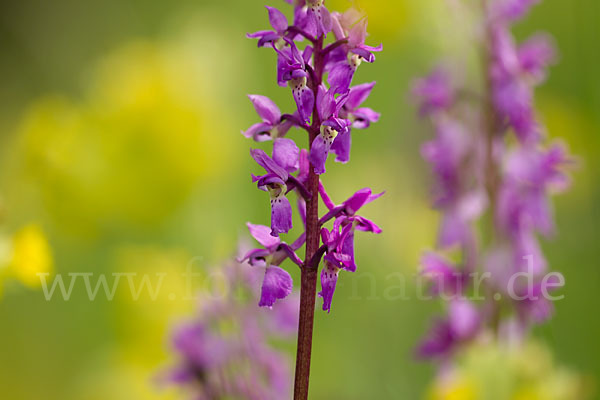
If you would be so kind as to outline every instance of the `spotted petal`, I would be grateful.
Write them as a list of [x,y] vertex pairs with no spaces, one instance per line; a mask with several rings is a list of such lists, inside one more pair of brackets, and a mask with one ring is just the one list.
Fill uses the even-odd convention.
[[271,199],[271,235],[276,236],[281,233],[287,233],[292,227],[292,210],[289,201],[282,191],[278,196]]
[[259,307],[272,307],[277,300],[286,298],[292,291],[293,283],[292,279],[288,272],[277,266],[268,266],[266,269],[261,291],[261,297],[259,303]]
[[323,304],[322,309],[325,311],[330,312],[333,295],[335,291],[339,272],[339,268],[338,268],[326,259],[321,274],[321,290],[318,295],[323,298]]

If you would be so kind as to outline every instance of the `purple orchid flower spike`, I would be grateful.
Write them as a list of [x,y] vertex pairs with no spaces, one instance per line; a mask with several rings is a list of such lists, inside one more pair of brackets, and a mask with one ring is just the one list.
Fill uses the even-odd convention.
[[271,235],[276,236],[281,233],[287,233],[292,227],[292,212],[290,203],[285,194],[294,187],[298,188],[303,192],[307,192],[303,185],[294,177],[290,173],[298,170],[299,164],[299,150],[295,143],[291,139],[279,138],[274,141],[273,150],[273,158],[269,157],[265,152],[259,149],[251,149],[251,155],[256,162],[265,169],[267,173],[261,176],[256,176],[252,175],[253,182],[256,182],[259,189],[269,192],[271,205]]
[[324,0],[306,0],[307,12],[307,27],[309,31],[316,32],[317,38],[325,35],[332,30],[332,25],[331,16],[324,4]]
[[[265,175],[251,177],[260,189],[269,192],[271,204],[271,228],[249,225],[253,235],[264,246],[245,254],[249,264],[265,268],[260,305],[268,307],[288,295],[292,285],[290,275],[278,266],[288,258],[300,266],[302,284],[298,330],[298,343],[294,399],[307,399],[310,367],[310,352],[312,340],[312,325],[319,267],[323,264],[321,275],[321,296],[324,300],[323,309],[329,312],[340,269],[355,271],[354,234],[356,230],[378,233],[382,230],[373,222],[356,214],[360,207],[380,196],[371,194],[370,188],[360,191],[340,205],[336,205],[326,193],[319,175],[325,172],[326,161],[330,152],[335,154],[336,161],[344,163],[349,160],[351,143],[350,128],[363,129],[379,119],[378,113],[362,105],[371,92],[375,82],[350,87],[356,68],[362,60],[374,62],[373,52],[381,50],[381,46],[374,48],[365,44],[367,22],[363,17],[349,12],[343,15],[330,13],[322,0],[284,0],[294,8],[293,24],[289,25],[285,16],[275,8],[267,7],[272,30],[256,32],[247,36],[258,39],[258,47],[269,46],[277,53],[277,84],[291,88],[296,108],[292,113],[282,113],[276,105],[266,97],[255,95],[249,96],[261,120],[242,134],[259,142],[273,139],[273,151],[271,156],[258,149],[251,150],[252,158],[266,170]],[[305,232],[290,246],[279,239],[279,234],[289,232],[292,227],[292,209],[288,194],[293,191],[297,196],[297,210]],[[309,148],[300,151],[293,141],[284,137],[292,126],[307,133]],[[294,252],[306,242],[304,261],[298,259]],[[324,218],[318,207],[320,198],[327,207]],[[330,220],[333,225],[330,231],[322,225]],[[257,394],[254,398],[266,398]]]
[[[368,97],[376,82],[371,82],[358,85],[350,88],[347,99],[340,110],[339,115],[341,119],[345,119],[351,122],[351,127],[358,129],[365,129],[369,127],[371,123],[379,120],[380,114],[369,108],[360,106]],[[350,157],[351,139],[351,129],[348,129],[346,133],[339,136],[334,142],[330,150],[336,154],[336,161],[344,163],[348,162]]]
[[348,94],[341,95],[336,99],[334,96],[335,90],[327,90],[324,86],[320,86],[317,95],[317,108],[319,116],[322,122],[320,129],[320,134],[312,141],[309,157],[309,159],[314,168],[315,174],[322,174],[326,172],[325,165],[330,150],[335,140],[340,136],[347,134],[350,125],[350,121],[337,117],[340,110],[348,98]]
[[376,47],[369,46],[364,43],[367,35],[367,22],[366,18],[361,16],[356,10],[351,9],[343,14],[336,13],[332,14],[332,29],[337,40],[347,40],[347,43],[332,51],[330,55],[330,60],[328,81],[332,88],[337,88],[338,93],[342,93],[349,89],[353,77],[356,70],[363,60],[370,63],[376,61],[373,52],[377,52],[383,49],[381,44]]
[[[436,137],[422,145],[421,155],[432,167],[434,178],[433,206],[442,214],[435,251],[426,253],[422,258],[422,275],[429,279],[431,293],[443,299],[447,305],[446,316],[437,319],[417,350],[418,356],[438,359],[442,371],[459,363],[461,348],[492,333],[498,343],[513,343],[517,340],[524,340],[532,325],[543,322],[552,315],[553,305],[546,289],[556,289],[564,283],[560,275],[546,274],[548,265],[538,238],[552,236],[556,232],[550,195],[565,190],[570,181],[563,168],[572,162],[563,147],[544,143],[542,122],[537,120],[534,105],[534,88],[545,80],[548,66],[556,59],[556,52],[549,36],[537,34],[519,45],[511,32],[512,24],[525,15],[538,0],[496,0],[487,2],[480,10],[481,35],[476,44],[484,56],[479,66],[485,85],[452,87],[447,71],[438,69],[426,78],[416,81],[412,94],[420,101],[419,114],[431,121]],[[438,254],[439,250],[449,250],[461,260],[457,265]],[[486,295],[475,304],[466,300],[463,295],[474,292]]]
[[277,70],[278,72],[278,82],[282,87],[287,83],[291,89],[301,120],[306,123],[310,122],[310,117],[313,110],[314,102],[314,95],[311,89],[307,85],[309,75],[307,71],[308,60],[312,54],[312,48],[308,45],[304,52],[300,53],[294,42],[285,37],[285,41],[289,46],[279,49],[274,47],[278,54]]
[[270,232],[270,228],[262,225],[256,225],[248,223],[247,225],[251,235],[264,247],[251,250],[239,261],[241,262],[248,261],[252,266],[265,268],[265,273],[262,285],[259,306],[264,307],[272,307],[276,301],[285,298],[291,293],[293,285],[292,279],[288,272],[278,266],[288,258],[301,267],[302,262],[294,252],[304,243],[304,237],[301,237],[291,246],[283,242],[277,237],[273,237]]
[[276,104],[270,99],[268,97],[259,95],[248,95],[258,115],[262,118],[262,122],[257,123],[253,125],[247,130],[241,132],[245,137],[253,139],[258,142],[262,142],[284,136],[294,123],[289,120],[282,120],[280,111]]
[[258,47],[263,47],[268,44],[272,44],[275,46],[283,46],[284,44],[283,39],[288,28],[288,23],[287,19],[283,13],[277,9],[272,7],[266,6],[268,11],[270,24],[274,30],[270,31],[265,30],[252,33],[245,35],[249,38],[258,38]]

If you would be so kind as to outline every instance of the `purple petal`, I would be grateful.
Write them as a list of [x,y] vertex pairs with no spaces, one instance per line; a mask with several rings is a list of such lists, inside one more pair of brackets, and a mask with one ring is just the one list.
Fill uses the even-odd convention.
[[354,233],[351,225],[347,225],[350,227],[342,243],[341,249],[341,253],[347,257],[347,261],[343,263],[347,271],[354,272],[356,271],[356,265],[354,255]]
[[302,267],[304,263],[303,262],[296,254],[293,247],[285,243],[281,243],[281,249],[285,252],[290,260],[300,267]]
[[380,117],[380,113],[374,111],[374,110],[364,107],[366,108],[359,108],[354,111],[352,115],[353,115],[354,119],[352,123],[352,127],[359,129],[364,129],[369,127],[371,122],[377,122]]
[[258,115],[266,121],[271,123],[271,125],[275,125],[279,123],[281,118],[281,113],[278,107],[272,100],[265,96],[259,95],[248,95]]
[[443,215],[438,237],[438,245],[442,248],[447,248],[452,246],[455,244],[464,243],[469,237],[470,233],[470,229],[465,220],[455,213],[451,212],[447,212]]
[[361,207],[367,203],[372,193],[370,188],[363,188],[354,193],[354,194],[343,203],[347,215],[354,215]]
[[422,341],[417,349],[417,356],[421,358],[430,358],[446,356],[452,349],[455,343],[455,340],[451,332],[450,324],[446,321],[442,320],[436,320],[426,338]]
[[538,84],[545,78],[545,71],[548,65],[552,63],[556,58],[556,51],[552,39],[549,35],[537,34],[525,41],[518,49],[518,56],[521,68],[535,78]]
[[287,181],[288,175],[287,171],[279,165],[272,159],[262,150],[258,149],[251,149],[250,153],[252,157],[260,166],[264,168],[267,172],[275,174],[280,177],[283,182]]
[[313,141],[310,149],[309,160],[313,166],[315,174],[322,174],[326,172],[325,165],[330,149],[337,134],[331,128],[325,128]]
[[334,111],[335,105],[335,101],[333,92],[327,90],[324,85],[320,85],[318,89],[317,96],[317,109],[320,117],[322,121],[326,120],[331,117]]
[[254,267],[267,267],[266,258],[267,256],[271,255],[271,252],[262,248],[254,249],[247,252],[240,260],[240,262],[244,262],[247,260],[250,265]]
[[274,127],[270,123],[260,122],[262,123],[257,123],[253,125],[245,131],[240,132],[247,138],[251,138],[258,142],[266,141],[271,139],[271,135],[270,130]]
[[507,116],[511,125],[517,134],[518,138],[524,143],[529,143],[538,139],[540,135],[539,128],[535,119],[533,108],[533,97],[532,88],[525,82],[518,79],[507,79],[500,82],[496,83],[494,90],[494,101],[497,108],[500,113]]
[[361,57],[367,62],[371,63],[375,61],[375,55],[365,48],[361,46],[362,47],[357,47],[351,50],[351,52]]
[[317,38],[327,34],[331,29],[332,24],[331,20],[331,16],[329,12],[325,6],[321,5],[309,5],[308,12],[307,11],[308,19],[308,25],[312,30],[316,31]]
[[453,91],[450,82],[449,74],[443,68],[437,68],[427,76],[417,80],[413,83],[412,93],[420,104],[420,111],[421,115],[426,115],[430,113],[448,108],[451,104],[453,100]]
[[364,44],[366,38],[367,32],[367,23],[366,19],[363,19],[354,24],[354,26],[350,30],[348,36],[348,45],[353,48],[357,47],[360,45]]
[[327,80],[330,86],[335,93],[342,93],[349,89],[356,68],[352,67],[345,59],[343,61],[336,63],[331,69],[327,78]]
[[262,225],[257,225],[249,223],[246,224],[253,238],[257,240],[260,244],[266,248],[272,248],[276,247],[280,244],[280,240],[278,237],[274,237],[270,234],[271,230],[269,227]]
[[289,173],[296,171],[299,167],[299,149],[295,143],[292,139],[283,138],[275,139],[273,146],[273,159],[277,164],[285,169]]
[[313,110],[314,104],[314,95],[312,91],[306,85],[306,79],[299,79],[292,83],[292,93],[297,106],[298,112],[303,122],[309,123],[311,115]]
[[277,9],[272,7],[266,6],[268,10],[270,23],[275,30],[280,33],[284,32],[288,27],[288,23],[287,19],[283,13]]
[[456,337],[462,340],[470,338],[474,336],[479,328],[481,320],[478,310],[471,302],[465,299],[455,299],[450,303],[449,312],[449,323],[453,333]]
[[276,266],[270,266],[266,268],[261,291],[261,297],[259,303],[259,307],[272,307],[276,300],[283,299],[287,297],[292,292],[293,282],[289,273],[281,268]]
[[352,110],[356,109],[358,107],[367,99],[376,83],[375,81],[369,83],[365,83],[351,87],[349,93],[348,98],[345,105],[347,109]]
[[331,262],[325,260],[323,268],[321,274],[321,291],[317,294],[323,298],[323,304],[322,309],[325,311],[330,312],[333,295],[335,291],[339,272],[339,268],[335,267]]
[[334,141],[331,147],[331,151],[336,154],[336,161],[339,162],[344,163],[348,162],[350,157],[351,139],[351,133],[349,129],[343,133],[338,135]]
[[292,210],[289,201],[282,192],[280,195],[271,199],[271,235],[276,236],[281,233],[287,233],[292,227]]
[[361,231],[368,232],[372,232],[376,234],[378,234],[382,233],[382,229],[380,227],[370,220],[361,216],[355,216],[354,219],[358,224],[356,225],[356,229]]

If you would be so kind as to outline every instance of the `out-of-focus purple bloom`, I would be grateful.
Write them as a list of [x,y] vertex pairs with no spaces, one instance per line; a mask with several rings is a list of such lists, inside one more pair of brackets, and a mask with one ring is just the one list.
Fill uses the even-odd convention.
[[433,322],[433,325],[423,340],[421,341],[416,350],[417,357],[425,359],[442,357],[441,358],[447,357],[456,343],[456,341],[452,333],[450,325],[448,321],[443,319],[438,319]]
[[421,274],[427,278],[431,283],[431,291],[433,295],[457,296],[462,294],[467,287],[469,280],[468,272],[459,269],[448,261],[435,253],[431,252],[426,252],[421,259],[421,266],[422,264]]
[[310,151],[309,158],[310,162],[314,167],[315,174],[321,174],[325,173],[325,164],[330,150],[335,140],[339,137],[348,134],[350,121],[338,117],[338,113],[348,98],[347,94],[339,96],[336,100],[333,90],[327,90],[324,86],[320,86],[317,95],[317,108],[320,119],[322,121],[320,134],[313,140]]
[[500,188],[495,216],[497,225],[513,244],[513,257],[515,265],[519,265],[526,256],[531,257],[534,273],[540,273],[546,270],[546,262],[535,236],[535,231],[549,237],[555,230],[550,202],[548,196],[554,191],[562,191],[569,185],[569,178],[564,174],[563,169],[570,161],[563,147],[559,145],[555,145],[545,152],[527,148],[518,149],[509,155],[505,168],[505,180]]
[[[487,82],[483,93],[466,96],[454,96],[448,77],[438,72],[418,81],[413,88],[413,93],[420,101],[420,114],[429,116],[436,130],[436,137],[422,146],[422,155],[432,165],[436,180],[433,204],[443,213],[439,233],[438,250],[457,245],[461,259],[459,268],[434,252],[425,254],[422,260],[423,272],[431,281],[433,295],[450,295],[446,317],[438,319],[418,350],[419,355],[448,361],[459,346],[483,332],[494,331],[500,340],[512,340],[515,333],[521,339],[532,323],[538,323],[550,317],[553,307],[543,288],[547,263],[538,241],[538,235],[550,236],[555,230],[549,194],[564,190],[570,182],[563,170],[571,161],[563,147],[555,145],[544,151],[541,146],[543,129],[536,119],[533,101],[535,87],[545,79],[547,67],[555,60],[555,51],[550,38],[537,34],[518,47],[510,31],[511,24],[522,17],[537,0],[496,0],[485,5],[483,24],[485,35],[484,47],[487,63],[483,64]],[[481,294],[479,284],[484,284],[483,292],[490,296],[477,306],[460,297],[473,290]],[[472,274],[479,267],[487,279],[476,284]],[[489,208],[489,217],[477,223],[477,219]],[[519,140],[515,141],[506,138],[511,129]],[[558,286],[556,279],[549,284],[553,290]],[[455,93],[471,93],[468,88],[464,91],[459,88]],[[473,99],[484,107],[472,107]]]
[[447,71],[442,68],[435,68],[428,76],[415,80],[412,89],[412,95],[416,98],[420,105],[420,115],[428,115],[435,112],[448,109],[454,101],[454,92]]
[[282,40],[285,35],[288,25],[287,19],[283,13],[277,9],[272,7],[266,6],[268,11],[270,24],[274,30],[269,32],[265,30],[252,33],[247,35],[248,38],[258,38],[258,47],[262,47],[268,44],[273,44],[274,46],[283,45]]
[[526,142],[533,142],[540,137],[539,127],[535,120],[533,105],[533,91],[532,84],[526,81],[522,75],[517,48],[509,31],[502,27],[492,28],[491,42],[492,56],[492,62],[490,66],[490,74],[492,86],[492,93],[494,104],[500,117],[507,119],[521,141]]
[[555,145],[545,152],[534,149],[521,148],[511,153],[506,163],[505,180],[500,193],[500,199],[496,217],[499,226],[509,232],[516,234],[521,230],[530,228],[535,229],[545,235],[553,234],[554,226],[547,195],[553,191],[562,191],[569,185],[569,179],[562,170],[570,161],[564,148],[559,145]]
[[516,300],[517,313],[519,318],[526,324],[530,322],[537,323],[542,323],[551,318],[554,311],[554,304],[546,296],[549,292],[556,290],[561,287],[559,279],[557,275],[552,275],[545,281],[538,281],[530,288],[525,284],[518,294],[520,300]]
[[521,70],[529,76],[533,78],[533,83],[538,84],[545,80],[547,68],[556,60],[556,51],[551,37],[545,34],[537,34],[528,39],[519,46],[518,53],[518,57]]
[[490,13],[491,21],[498,22],[512,22],[520,19],[524,17],[533,5],[537,4],[541,0],[496,0],[492,2]]
[[429,333],[417,348],[417,355],[422,358],[439,358],[443,359],[449,357],[458,345],[474,337],[478,331],[481,323],[481,318],[478,310],[472,303],[465,299],[458,298],[451,301],[449,307],[447,318],[435,320]]
[[[228,262],[219,268],[218,272],[223,274],[229,295],[225,297],[212,294],[200,295],[202,307],[197,316],[176,328],[172,335],[172,347],[178,358],[177,365],[159,375],[159,383],[179,386],[188,393],[190,399],[242,398],[252,400],[275,400],[289,398],[292,380],[289,369],[289,360],[268,343],[273,338],[285,339],[291,332],[294,323],[298,318],[298,296],[291,296],[275,305],[273,310],[267,311],[256,307],[254,301],[255,296],[254,279],[247,279],[257,272],[238,262]],[[278,240],[269,236],[268,227],[263,227],[260,236],[263,242]]]
[[466,131],[464,126],[452,119],[448,118],[441,118],[437,121],[436,128],[436,137],[432,140],[424,143],[421,148],[421,154],[424,159],[431,164],[437,179],[436,183],[434,204],[437,206],[443,206],[455,201],[460,191],[461,167],[468,153],[472,148],[473,142]]
[[269,192],[271,205],[271,235],[276,236],[281,233],[287,233],[292,227],[292,211],[289,201],[286,197],[287,190],[288,188],[286,184],[290,178],[290,173],[296,171],[299,165],[299,150],[292,139],[275,139],[273,146],[273,158],[269,157],[265,152],[259,149],[251,149],[251,157],[261,166],[265,169],[267,173],[261,176],[252,176],[253,181],[257,181],[259,189]]
[[294,123],[288,120],[281,121],[281,113],[278,107],[272,100],[265,96],[257,95],[248,95],[258,115],[262,118],[262,122],[257,123],[253,125],[247,130],[242,132],[245,137],[254,139],[255,141],[260,142],[269,140],[284,136]]
[[[350,88],[347,99],[339,111],[340,118],[350,121],[352,128],[365,129],[369,127],[370,123],[379,121],[380,114],[369,108],[360,106],[368,97],[376,82],[371,82],[358,85]],[[348,162],[350,157],[351,139],[351,129],[349,128],[346,133],[342,134],[336,139],[331,147],[331,151],[336,154],[336,161],[344,163]]]
[[[522,142],[536,142],[540,137],[540,129],[535,119],[533,107],[533,88],[545,79],[547,67],[553,62],[556,57],[554,47],[548,36],[537,34],[518,47],[506,25],[501,23],[495,23],[489,28],[491,41],[490,45],[491,55],[490,75],[493,92],[494,104],[501,118],[506,118]],[[514,3],[525,4],[522,1]]]
[[285,40],[288,46],[281,49],[275,49],[278,53],[277,69],[278,73],[278,83],[284,87],[286,83],[290,86],[301,120],[309,123],[314,104],[314,95],[311,89],[307,85],[308,74],[306,67],[312,54],[312,48],[308,45],[303,53],[300,53],[294,42],[286,38]]

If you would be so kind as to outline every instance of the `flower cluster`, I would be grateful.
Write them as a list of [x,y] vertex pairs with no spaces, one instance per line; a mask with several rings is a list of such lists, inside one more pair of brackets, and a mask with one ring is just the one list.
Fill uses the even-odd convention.
[[179,359],[178,364],[161,375],[161,382],[181,387],[194,399],[238,398],[261,400],[269,399],[274,400],[290,397],[291,381],[288,358],[272,344],[273,339],[288,339],[296,330],[298,314],[298,296],[292,296],[276,306],[270,314],[255,306],[254,300],[259,294],[256,289],[262,275],[233,259],[214,272],[223,278],[219,285],[227,289],[227,294],[212,293],[199,297],[200,308],[197,317],[178,326],[172,334],[172,346]]
[[[317,268],[323,258],[320,295],[324,300],[323,309],[329,311],[338,276],[340,270],[355,271],[354,248],[354,234],[356,230],[380,233],[381,229],[372,222],[356,213],[361,206],[377,198],[368,188],[360,190],[343,203],[336,205],[330,199],[320,178],[326,171],[326,162],[332,152],[337,162],[346,163],[350,158],[352,129],[364,129],[379,119],[379,113],[362,106],[373,89],[375,82],[352,86],[353,77],[362,60],[371,63],[376,59],[373,53],[383,49],[366,45],[367,19],[354,9],[342,14],[328,11],[323,0],[289,1],[294,9],[292,25],[282,12],[272,7],[267,7],[271,29],[248,34],[248,38],[258,39],[258,45],[272,50],[277,59],[277,84],[289,87],[297,109],[284,115],[273,101],[262,95],[249,95],[250,100],[261,119],[241,134],[257,142],[273,141],[271,155],[260,149],[251,149],[250,155],[265,172],[260,175],[251,174],[259,189],[269,193],[271,212],[270,227],[260,225],[248,224],[249,231],[262,247],[252,250],[244,257],[251,265],[265,269],[259,306],[269,307],[290,294],[293,286],[291,275],[279,266],[288,258],[301,268]],[[292,206],[289,199],[290,192],[296,192],[298,211],[306,230],[290,245],[278,236],[292,230]],[[285,137],[293,126],[308,133],[309,149],[300,149],[295,140]],[[303,260],[295,254],[305,243],[309,235],[323,242],[317,250],[307,251],[307,258]],[[329,210],[321,217],[315,213],[307,215],[307,203],[316,204],[320,197]],[[333,220],[333,226],[330,230],[322,225]]]
[[[484,68],[485,83],[483,93],[474,95],[469,89],[454,87],[449,72],[442,68],[415,82],[412,93],[420,103],[420,115],[431,120],[436,132],[435,138],[422,146],[422,156],[432,167],[435,175],[434,206],[442,215],[436,251],[425,254],[422,259],[422,272],[432,280],[431,292],[448,300],[448,315],[437,320],[418,350],[420,356],[448,359],[456,348],[490,330],[524,334],[532,323],[544,322],[552,313],[552,303],[545,294],[561,285],[562,277],[556,274],[547,274],[547,265],[538,243],[538,235],[549,236],[555,231],[549,197],[551,193],[565,189],[570,181],[563,169],[572,161],[562,146],[555,143],[545,147],[542,125],[536,118],[533,102],[534,87],[543,81],[548,66],[554,59],[554,47],[547,36],[537,35],[518,45],[509,31],[513,23],[524,16],[536,1],[526,0],[486,0],[481,32],[485,32],[482,46],[487,58]],[[480,284],[486,298],[479,304],[467,298]],[[459,257],[453,259],[447,256],[454,248]],[[476,276],[490,278],[477,280]]]

